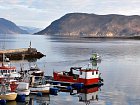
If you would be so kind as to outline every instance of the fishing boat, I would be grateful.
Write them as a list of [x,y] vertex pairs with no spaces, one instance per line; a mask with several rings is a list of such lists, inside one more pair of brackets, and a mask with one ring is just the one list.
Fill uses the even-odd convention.
[[45,78],[41,76],[37,76],[31,75],[30,80],[30,88],[29,88],[31,93],[40,93],[38,92],[45,93],[49,93],[50,91],[50,83],[46,83]]
[[12,64],[10,62],[6,62],[5,60],[6,58],[4,54],[3,55],[3,61],[1,66],[0,67],[0,76],[1,74],[0,79],[7,77],[8,75],[10,79],[15,79],[16,77],[16,79],[20,78],[21,75],[16,71],[16,67],[10,65]]
[[102,80],[103,81],[100,76],[101,74],[98,69],[91,68],[89,65],[87,68],[77,67],[71,67],[69,71],[70,72],[62,71],[58,72],[54,71],[53,73],[54,81],[62,82],[66,83],[75,84],[82,84],[86,87],[95,85],[99,85],[102,84]]
[[18,72],[17,74],[16,67],[9,66],[7,63],[7,65],[2,63],[2,66],[0,66],[0,73],[4,76],[10,75],[10,78],[19,78],[20,76],[20,74]]
[[18,94],[19,95],[23,95],[28,96],[30,94],[29,83],[25,82],[18,82],[18,86],[16,91]]
[[9,84],[10,86],[11,92],[15,92],[16,89],[18,85],[17,80],[14,79],[17,77],[19,78],[20,77],[20,73],[19,75],[16,71],[11,71],[14,69],[11,69],[16,67],[0,67],[0,85],[6,78],[6,84]]
[[6,80],[3,80],[0,87],[1,89],[0,95],[0,99],[4,100],[11,101],[15,100],[17,96],[17,93],[15,92],[11,92],[11,90],[9,86],[11,85],[9,83],[8,85],[6,81],[8,80],[4,79]]
[[17,93],[13,92],[8,92],[10,93],[0,94],[0,99],[10,101],[14,101],[16,99],[17,95]]
[[38,92],[43,93],[49,93],[50,91],[50,84],[48,83],[46,83],[44,75],[44,72],[43,71],[39,69],[37,65],[33,65],[35,66],[30,66],[29,70],[23,70],[22,68],[20,72],[19,72],[21,75],[21,80],[22,82],[26,82],[29,83],[29,87],[30,93],[40,93]]
[[33,65],[35,66],[31,66],[30,68],[31,69],[27,71],[32,75],[37,76],[44,76],[44,72],[43,71],[39,69],[37,65]]
[[46,84],[44,85],[38,85],[31,87],[30,88],[31,93],[41,93],[46,94],[50,92],[50,84]]
[[92,53],[92,57],[89,59],[92,61],[101,61],[101,56],[97,53]]
[[31,75],[36,76],[44,76],[44,72],[43,71],[39,69],[37,65],[33,65],[35,66],[32,66],[28,69],[30,70],[23,70],[22,66],[21,68],[21,72],[20,70],[19,72],[21,76],[21,78],[25,78]]

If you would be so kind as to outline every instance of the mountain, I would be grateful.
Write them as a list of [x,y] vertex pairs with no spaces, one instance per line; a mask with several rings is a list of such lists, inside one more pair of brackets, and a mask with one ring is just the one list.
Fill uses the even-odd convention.
[[131,16],[127,16],[114,14],[104,15],[89,14],[83,13],[69,13],[60,18],[61,19],[56,20],[43,30],[34,34],[42,34],[51,35],[68,36],[73,36],[90,37],[126,37],[138,35],[140,34],[140,16],[135,15]]
[[0,34],[27,34],[28,32],[19,28],[16,24],[10,21],[3,18],[0,18]]
[[36,33],[37,32],[41,30],[42,30],[42,29],[34,27],[23,26],[19,26],[21,29],[26,31],[30,34]]

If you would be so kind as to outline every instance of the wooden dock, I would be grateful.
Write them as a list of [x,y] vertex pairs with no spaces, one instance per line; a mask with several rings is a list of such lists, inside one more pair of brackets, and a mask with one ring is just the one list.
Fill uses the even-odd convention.
[[26,60],[35,59],[39,59],[43,57],[44,56],[46,56],[40,52],[38,52],[36,48],[20,48],[18,49],[14,49],[0,50],[0,61],[3,61],[3,54],[8,58],[11,60],[22,60],[22,59]]

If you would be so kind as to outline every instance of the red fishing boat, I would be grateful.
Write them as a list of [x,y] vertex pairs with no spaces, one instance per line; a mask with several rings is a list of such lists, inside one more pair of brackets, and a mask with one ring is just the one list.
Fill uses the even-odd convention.
[[[9,60],[10,59],[6,58],[4,54],[3,55],[3,61],[1,66],[0,67],[0,83],[1,85],[4,80],[6,85],[8,84],[10,88],[11,92],[15,92],[16,89],[18,85],[17,80],[14,80],[20,78],[20,74],[18,72],[17,74],[16,67],[12,66],[11,65]],[[8,63],[7,60],[7,59],[8,59]]]
[[[20,74],[16,71],[16,67],[12,66],[11,65],[10,61],[8,62],[6,62],[7,57],[6,59],[4,53],[3,56],[3,61],[1,66],[0,67],[0,80],[3,78],[6,78],[8,75],[10,79],[20,78]],[[0,82],[1,82],[2,81],[0,81]]]
[[[18,72],[17,74],[16,67],[10,66],[2,63],[2,66],[0,66],[0,83],[5,79],[12,80],[20,78],[20,74]],[[10,81],[10,86],[12,89],[12,91],[16,89],[17,85],[15,83],[17,82],[13,81],[11,83]]]
[[53,72],[54,80],[55,81],[68,83],[73,84],[77,84],[75,83],[79,84],[80,83],[84,85],[85,86],[89,86],[98,85],[102,84],[102,80],[103,81],[100,76],[99,70],[97,69],[90,68],[88,67],[89,68],[75,67],[71,67],[69,72],[64,71],[58,72],[53,71],[55,72]]

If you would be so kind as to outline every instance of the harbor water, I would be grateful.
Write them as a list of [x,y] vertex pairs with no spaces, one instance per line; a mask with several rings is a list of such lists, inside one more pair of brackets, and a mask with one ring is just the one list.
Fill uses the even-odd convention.
[[[94,105],[140,105],[140,69],[139,71],[140,65],[140,40],[120,39],[102,39],[86,38],[88,39],[80,38],[67,38],[63,37],[63,38],[49,36],[39,35],[0,35],[0,49],[28,48],[31,40],[31,47],[36,48],[40,52],[41,52],[47,56],[40,59],[34,60],[29,62],[28,60],[11,61],[11,64],[16,66],[19,71],[20,69],[20,64],[24,62],[24,68],[28,68],[30,66],[37,64],[39,68],[45,72],[45,75],[52,76],[54,71],[60,71],[69,70],[70,67],[75,66],[87,67],[90,62],[91,53],[96,52],[100,54],[102,61],[98,63],[98,67],[101,74],[101,76],[104,80],[104,85],[97,89],[92,89],[94,90],[92,94],[81,93],[72,95],[68,92],[59,92],[57,96],[51,95],[46,95],[41,97],[33,96],[26,97],[28,102],[23,103],[14,101],[10,102],[7,102],[7,105],[64,105],[89,105],[87,104]],[[90,98],[91,94],[95,95],[95,97],[91,97]],[[87,100],[82,99],[87,96]]]

